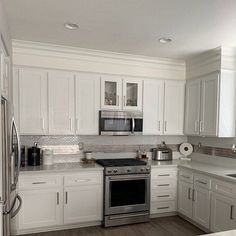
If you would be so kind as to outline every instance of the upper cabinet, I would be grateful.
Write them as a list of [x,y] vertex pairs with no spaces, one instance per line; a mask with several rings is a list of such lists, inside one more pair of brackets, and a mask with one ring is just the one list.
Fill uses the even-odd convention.
[[115,76],[109,76],[105,75],[107,76],[102,76],[101,81],[101,107],[102,109],[129,110],[142,110],[142,80],[140,79],[123,79],[119,77]]
[[75,100],[76,108],[76,134],[83,135],[98,135],[98,117],[100,105],[100,76],[95,74],[85,73],[79,73],[76,77],[76,102]]
[[235,104],[236,106],[235,82],[236,74],[232,71],[222,71],[209,74],[201,77],[195,80],[188,80],[186,88],[186,96],[185,119],[185,134],[190,135],[197,135],[215,137],[235,137]]
[[165,84],[165,94],[164,99],[165,97],[164,106],[164,131],[163,133],[167,135],[182,135],[183,133],[184,117],[184,100],[185,82],[183,81],[166,81]]
[[68,72],[54,71],[50,71],[48,74],[48,93],[49,115],[49,134],[75,134],[75,108],[74,104],[75,94],[75,77],[73,73]]
[[17,102],[18,108],[21,111],[18,115],[18,120],[21,134],[38,134],[40,135],[47,134],[48,128],[48,123],[47,100],[47,73],[42,70],[38,70],[30,69],[24,68],[26,69],[20,69],[15,71],[16,77],[14,78],[16,85],[14,85],[18,87],[16,98],[13,99]]
[[165,81],[157,80],[151,79],[153,80],[144,80],[144,86],[143,109],[143,135],[160,135],[162,134],[167,135],[183,135],[184,111],[184,95],[185,81]]
[[163,122],[164,90],[164,82],[158,80],[150,79],[148,80],[144,80],[143,107],[143,134],[146,135],[159,135],[163,133]]

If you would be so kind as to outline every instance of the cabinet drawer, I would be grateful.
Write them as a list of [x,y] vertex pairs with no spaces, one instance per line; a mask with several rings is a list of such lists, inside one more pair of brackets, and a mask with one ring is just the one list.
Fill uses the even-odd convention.
[[227,181],[223,181],[216,179],[212,179],[212,191],[235,199],[236,197],[236,185],[231,183],[225,182]]
[[85,173],[69,175],[64,176],[64,185],[67,186],[74,186],[85,185],[98,184],[102,184],[103,178],[103,174],[99,172],[94,173],[94,172],[92,173]]
[[168,169],[162,168],[164,169],[157,168],[159,169],[152,169],[151,172],[151,179],[155,180],[156,179],[167,179],[171,178],[176,179],[177,177],[177,169]]
[[173,201],[172,200],[174,201],[176,198],[176,189],[172,189],[174,190],[164,190],[166,191],[153,190],[151,194],[151,201],[154,202]]
[[185,169],[180,169],[179,172],[179,180],[182,181],[190,183],[193,183],[193,172]]
[[169,201],[165,202],[159,202],[151,203],[151,214],[155,214],[162,213],[172,212],[176,211],[176,202],[174,201]]
[[155,180],[151,181],[151,189],[154,190],[163,190],[172,188],[176,188],[177,182],[177,180],[171,179],[167,179],[165,180]]
[[194,186],[203,187],[201,188],[209,189],[210,191],[211,187],[211,179],[207,176],[201,174],[195,173],[194,176]]
[[62,185],[62,177],[58,176],[28,176],[26,177],[20,177],[19,182],[19,189],[26,189],[30,188],[31,189],[35,189],[40,188],[38,189],[47,188],[58,187]]

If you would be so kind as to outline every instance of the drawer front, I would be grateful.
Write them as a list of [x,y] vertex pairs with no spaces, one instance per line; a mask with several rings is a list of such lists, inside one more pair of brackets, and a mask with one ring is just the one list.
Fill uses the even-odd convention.
[[171,212],[175,212],[176,210],[176,202],[174,201],[169,201],[165,202],[159,202],[151,203],[151,214],[166,213]]
[[156,179],[167,179],[171,178],[176,179],[177,177],[177,169],[175,168],[170,169],[162,168],[164,169],[158,168],[156,169],[152,169],[151,172],[151,179],[155,180]]
[[96,172],[98,173],[85,173],[69,175],[65,175],[64,178],[64,185],[67,186],[76,186],[85,185],[98,184],[102,184],[103,180],[103,175],[102,171],[101,173]]
[[190,183],[193,183],[193,172],[188,170],[182,169],[180,169],[179,172],[179,180],[182,181]]
[[33,189],[50,188],[62,186],[62,184],[63,180],[61,176],[29,176],[27,177],[20,177],[19,182],[19,189]]
[[151,197],[151,201],[154,202],[172,201],[174,201],[176,198],[176,189],[172,189],[174,190],[168,190],[162,191],[156,190],[152,190]]
[[234,184],[223,181],[216,179],[212,179],[212,191],[213,191],[220,194],[233,198],[236,198],[236,185]]
[[194,186],[199,187],[200,187],[210,190],[211,188],[211,179],[207,176],[201,174],[195,173],[194,176]]
[[177,184],[177,180],[171,179],[167,179],[165,180],[152,180],[151,183],[151,189],[154,190],[159,190],[159,191],[161,190],[172,189],[176,188]]

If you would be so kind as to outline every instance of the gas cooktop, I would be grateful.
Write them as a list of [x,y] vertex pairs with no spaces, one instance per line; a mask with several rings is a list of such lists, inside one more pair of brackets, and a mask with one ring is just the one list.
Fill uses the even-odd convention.
[[145,161],[132,158],[128,158],[124,159],[100,159],[96,160],[96,162],[104,167],[115,167],[132,166],[136,166],[147,165],[147,163]]

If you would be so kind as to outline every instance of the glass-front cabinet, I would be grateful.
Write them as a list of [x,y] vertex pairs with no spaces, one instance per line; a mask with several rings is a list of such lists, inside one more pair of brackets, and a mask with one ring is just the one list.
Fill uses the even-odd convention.
[[142,80],[138,79],[124,79],[123,82],[123,109],[126,110],[142,110]]
[[105,109],[128,110],[142,110],[142,80],[138,79],[123,79],[119,77],[113,76],[103,76],[101,79],[101,109]]

